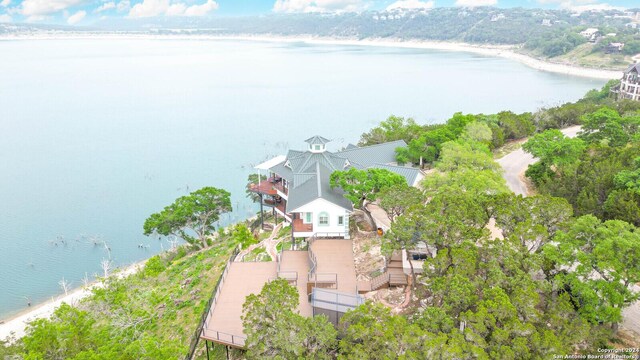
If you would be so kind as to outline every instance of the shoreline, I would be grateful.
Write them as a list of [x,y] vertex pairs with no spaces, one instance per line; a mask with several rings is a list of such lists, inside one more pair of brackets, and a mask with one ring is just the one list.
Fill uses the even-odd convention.
[[573,76],[604,80],[619,79],[623,70],[618,71],[583,67],[572,65],[547,61],[516,52],[517,46],[507,45],[480,45],[458,42],[450,42],[423,40],[407,40],[388,38],[371,38],[362,40],[346,38],[303,35],[289,36],[253,35],[249,34],[241,35],[215,35],[179,34],[117,33],[53,33],[0,36],[0,41],[21,40],[70,40],[74,39],[91,40],[107,40],[111,39],[140,40],[228,40],[289,43],[294,42],[301,42],[309,44],[323,45],[365,46],[378,47],[401,48],[473,53],[485,56],[503,58],[518,62],[536,70]]
[[[102,280],[94,280],[89,286],[75,288],[70,291],[66,295],[62,294],[44,302],[35,305],[5,319],[2,319],[3,323],[0,323],[0,340],[4,340],[13,335],[17,339],[24,336],[27,323],[40,318],[49,318],[58,307],[64,303],[75,306],[81,300],[91,295],[93,289],[103,287]],[[107,278],[117,278],[119,279],[127,277],[136,273],[142,269],[146,263],[147,259],[117,269]]]

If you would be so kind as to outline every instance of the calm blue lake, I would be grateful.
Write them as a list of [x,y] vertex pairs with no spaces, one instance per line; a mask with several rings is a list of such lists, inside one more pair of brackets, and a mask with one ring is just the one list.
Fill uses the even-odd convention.
[[113,262],[120,266],[144,259],[167,248],[170,244],[142,235],[142,225],[148,214],[158,211],[178,197],[204,186],[222,187],[232,192],[235,211],[222,219],[226,222],[245,219],[258,209],[244,198],[246,179],[252,166],[272,155],[284,154],[287,148],[302,148],[304,139],[316,134],[333,139],[333,149],[358,141],[359,135],[390,115],[412,116],[420,123],[441,122],[457,111],[490,113],[506,109],[523,112],[580,98],[588,89],[602,86],[604,81],[565,76],[537,71],[512,61],[469,54],[406,49],[232,41],[176,40],[25,40],[0,42],[0,320],[26,308],[27,297],[35,304],[61,292],[58,282],[63,278],[80,287],[82,277],[100,272],[100,261],[110,255],[100,243],[109,245]]

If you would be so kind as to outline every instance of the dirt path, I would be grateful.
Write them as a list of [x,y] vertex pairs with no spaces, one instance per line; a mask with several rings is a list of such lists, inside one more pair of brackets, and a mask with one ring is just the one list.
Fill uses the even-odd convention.
[[276,247],[278,243],[277,239],[277,235],[282,227],[282,223],[280,224],[279,224],[273,229],[272,233],[269,238],[265,239],[265,245],[266,251],[271,257],[274,261],[277,259],[278,252],[276,248]]
[[256,244],[251,245],[246,249],[242,250],[235,259],[236,262],[241,262],[247,254],[251,253],[256,248],[264,246],[267,252],[271,257],[274,262],[277,256],[277,250],[274,248],[277,244],[276,238],[279,231],[282,227],[282,223],[274,227],[269,237]]

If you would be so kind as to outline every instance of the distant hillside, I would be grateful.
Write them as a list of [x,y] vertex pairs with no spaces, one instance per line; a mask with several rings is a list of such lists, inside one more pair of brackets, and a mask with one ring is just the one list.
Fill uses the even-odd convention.
[[[617,10],[576,13],[566,10],[519,9],[500,9],[488,7],[474,8],[455,8],[408,11],[402,10],[338,14],[276,14],[264,16],[197,19],[183,18],[122,19],[105,19],[89,27],[51,27],[56,31],[122,31],[161,34],[187,31],[192,34],[243,35],[250,34],[280,36],[309,35],[313,36],[364,39],[381,38],[405,40],[423,40],[459,42],[481,45],[511,45],[520,48],[521,52],[540,58],[586,66],[619,69],[631,61],[631,57],[640,53],[640,8],[623,12]],[[29,33],[46,31],[45,27],[33,25],[0,25],[0,33]],[[595,44],[579,33],[588,28],[599,29]],[[626,44],[619,52],[607,55],[607,45],[618,42]],[[594,58],[588,61],[580,60]]]

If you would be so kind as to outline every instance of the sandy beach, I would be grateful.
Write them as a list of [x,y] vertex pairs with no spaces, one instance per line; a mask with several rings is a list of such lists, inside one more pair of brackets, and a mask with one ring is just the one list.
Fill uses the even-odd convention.
[[[50,317],[53,313],[63,302],[72,305],[76,305],[80,300],[89,296],[94,288],[99,288],[103,286],[102,281],[95,281],[87,287],[77,288],[71,291],[66,295],[62,295],[55,297],[48,301],[34,306],[6,320],[0,324],[0,339],[3,340],[12,335],[18,338],[24,336],[25,332],[26,324],[36,319]],[[122,278],[132,275],[144,267],[146,260],[145,260],[117,270],[112,273],[109,277]]]
[[299,42],[322,45],[367,46],[404,48],[434,50],[456,52],[466,52],[493,57],[500,57],[519,62],[537,70],[574,76],[608,80],[621,78],[622,70],[618,71],[588,68],[540,60],[517,52],[517,46],[485,45],[479,45],[466,43],[414,40],[408,40],[385,38],[375,38],[360,40],[356,39],[312,36],[279,36],[257,35],[220,36],[214,35],[182,34],[164,34],[160,35],[128,33],[105,33],[57,32],[59,33],[26,34],[6,35],[0,36],[0,40],[37,40],[60,39],[133,39],[178,40],[232,40],[274,42]]

